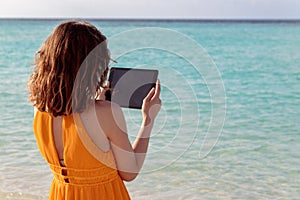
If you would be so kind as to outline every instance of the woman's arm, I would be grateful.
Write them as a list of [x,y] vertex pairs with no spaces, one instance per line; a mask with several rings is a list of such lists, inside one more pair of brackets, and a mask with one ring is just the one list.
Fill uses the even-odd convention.
[[[141,169],[144,162],[148,147],[151,132],[153,127],[154,121],[160,109],[161,105],[161,101],[159,97],[160,93],[160,86],[159,81],[157,81],[155,89],[153,88],[145,98],[143,102],[142,111],[143,120],[141,126],[140,130],[133,144],[131,144],[128,138],[127,129],[125,119],[122,111],[120,107],[112,103],[110,109],[111,111],[109,116],[107,116],[105,121],[110,120],[109,130],[105,130],[109,139],[111,143],[111,147],[114,154],[118,170],[120,175],[122,179],[126,181],[130,181],[136,178]],[[106,123],[98,117],[100,123]],[[104,124],[106,128],[107,126]]]

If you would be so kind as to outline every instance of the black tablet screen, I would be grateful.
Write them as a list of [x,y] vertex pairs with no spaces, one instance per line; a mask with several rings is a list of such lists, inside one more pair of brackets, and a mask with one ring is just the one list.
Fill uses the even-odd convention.
[[122,107],[141,109],[143,100],[151,89],[153,87],[155,87],[155,83],[157,79],[158,74],[157,70],[140,69],[130,68],[111,68],[110,71],[109,79],[111,91],[106,94],[106,100],[114,102],[118,104]]

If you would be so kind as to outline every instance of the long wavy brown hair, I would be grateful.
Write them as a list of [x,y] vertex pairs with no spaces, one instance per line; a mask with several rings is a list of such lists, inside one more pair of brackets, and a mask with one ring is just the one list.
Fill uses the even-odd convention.
[[30,94],[29,99],[38,110],[47,112],[54,116],[69,115],[75,112],[79,113],[85,110],[89,104],[95,101],[95,97],[99,88],[103,86],[106,79],[110,57],[105,36],[94,26],[87,22],[83,21],[67,21],[56,27],[52,33],[41,46],[40,50],[36,52],[34,62],[35,67],[33,73],[28,81],[28,87]]

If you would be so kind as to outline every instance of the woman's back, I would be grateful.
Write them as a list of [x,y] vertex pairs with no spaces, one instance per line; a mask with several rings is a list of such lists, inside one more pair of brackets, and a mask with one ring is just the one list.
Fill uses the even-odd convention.
[[[53,135],[53,125],[54,117],[45,112],[37,111],[34,120],[34,133],[41,153],[49,165],[54,175],[54,178],[51,187],[49,199],[129,199],[128,193],[117,171],[113,154],[111,150],[104,152],[99,149],[101,148],[96,147],[86,131],[79,114],[75,114],[62,117],[62,130],[61,134],[63,143],[63,157],[64,165],[63,167],[60,161],[59,154],[56,147]],[[86,147],[88,145],[89,149],[93,149],[92,155]],[[93,154],[98,154],[96,159]],[[102,162],[99,161],[100,158]]]

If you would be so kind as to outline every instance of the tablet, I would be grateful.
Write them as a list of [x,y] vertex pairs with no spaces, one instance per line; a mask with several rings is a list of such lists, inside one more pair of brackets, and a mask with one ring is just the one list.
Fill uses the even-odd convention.
[[106,94],[106,100],[111,101],[118,104],[122,107],[126,108],[130,108],[141,109],[143,100],[149,92],[155,85],[158,75],[158,70],[141,69],[131,68],[118,68],[114,67],[110,69],[109,81],[110,83],[110,90]]

